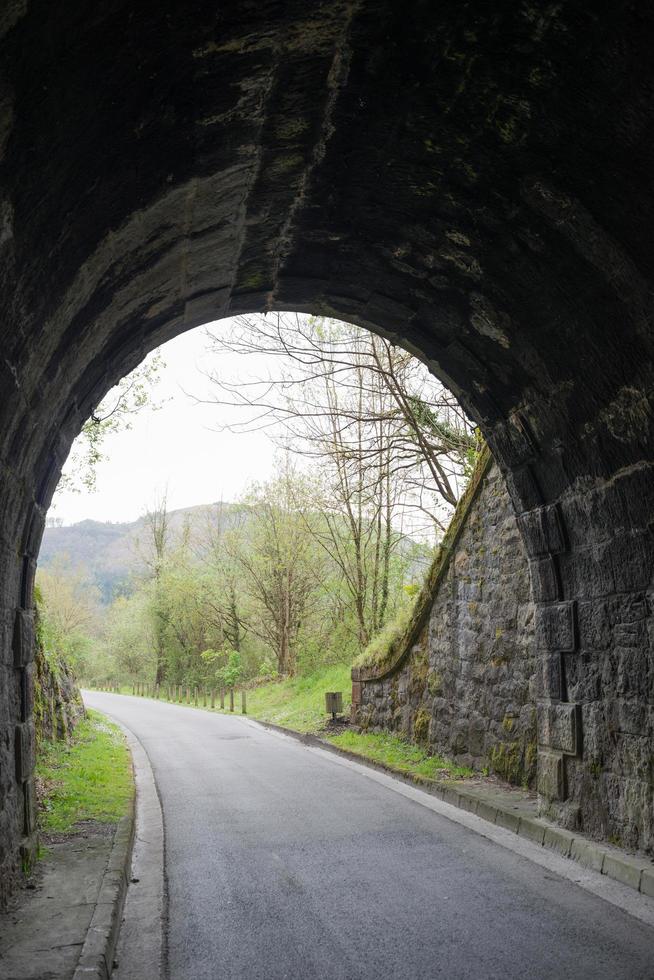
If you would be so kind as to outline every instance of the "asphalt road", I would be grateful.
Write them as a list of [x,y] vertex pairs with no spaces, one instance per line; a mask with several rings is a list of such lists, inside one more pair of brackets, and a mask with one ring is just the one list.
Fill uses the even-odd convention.
[[282,980],[377,980],[381,978],[470,980],[584,980],[654,980],[654,930],[574,884],[493,843],[323,753],[268,732],[243,719],[129,697],[93,693],[86,701],[120,720],[138,737],[150,758],[163,808],[168,899],[167,969],[170,980]]

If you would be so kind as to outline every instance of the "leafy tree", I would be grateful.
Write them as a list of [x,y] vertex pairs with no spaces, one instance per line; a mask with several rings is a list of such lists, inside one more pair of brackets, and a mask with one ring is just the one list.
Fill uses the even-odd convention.
[[250,630],[270,649],[276,660],[278,673],[283,676],[295,674],[300,638],[307,624],[311,600],[318,588],[321,565],[307,528],[306,506],[298,492],[299,477],[287,459],[275,479],[267,484],[256,486],[246,498],[251,514],[246,533],[230,541],[231,556],[240,568],[244,590],[252,601],[254,614],[249,623]]
[[90,661],[93,644],[99,629],[99,591],[89,584],[81,573],[61,562],[48,569],[38,569],[37,581],[42,600],[42,632],[46,649],[66,660],[78,675],[84,673]]
[[[242,677],[243,673],[243,667],[241,655],[238,651],[226,649],[219,651],[208,649],[201,654],[203,660],[215,666],[215,674],[215,678],[220,687],[225,688],[234,688]],[[216,667],[217,663],[222,665]]]
[[134,415],[146,408],[157,410],[163,404],[154,400],[153,393],[165,364],[160,353],[156,352],[144,360],[141,365],[123,379],[109,392],[84,424],[80,433],[74,443],[59,483],[58,492],[64,490],[75,492],[92,492],[96,489],[97,467],[105,459],[104,442],[109,435],[126,431],[131,428]]

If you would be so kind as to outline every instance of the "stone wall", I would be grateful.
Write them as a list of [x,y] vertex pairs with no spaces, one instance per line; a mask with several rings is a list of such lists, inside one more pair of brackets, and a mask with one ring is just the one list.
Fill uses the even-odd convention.
[[533,605],[528,564],[511,501],[497,466],[486,456],[481,462],[469,492],[458,509],[445,546],[437,558],[428,612],[404,650],[399,650],[393,664],[382,669],[364,668],[357,676],[360,697],[354,720],[365,730],[389,730],[402,733],[457,762],[496,773],[514,783],[533,784],[536,774],[537,742],[534,679],[536,672]]
[[37,751],[40,739],[68,739],[77,723],[84,714],[83,702],[73,674],[69,666],[63,659],[46,650],[40,634],[37,617],[36,643],[34,669],[35,673],[34,692],[34,720]]

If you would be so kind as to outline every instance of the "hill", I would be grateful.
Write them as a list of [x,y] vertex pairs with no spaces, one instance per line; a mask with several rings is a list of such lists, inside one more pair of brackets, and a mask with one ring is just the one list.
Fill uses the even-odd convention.
[[[80,571],[89,583],[98,587],[103,603],[109,603],[117,595],[131,592],[130,580],[144,571],[145,564],[143,555],[147,555],[148,531],[145,516],[133,522],[103,522],[87,520],[68,526],[46,526],[38,559],[39,566],[49,569],[61,565]],[[173,539],[178,538],[188,525],[191,540],[206,542],[209,530],[217,531],[226,529],[234,523],[243,512],[243,507],[236,504],[213,503],[170,511],[168,515],[170,534]]]

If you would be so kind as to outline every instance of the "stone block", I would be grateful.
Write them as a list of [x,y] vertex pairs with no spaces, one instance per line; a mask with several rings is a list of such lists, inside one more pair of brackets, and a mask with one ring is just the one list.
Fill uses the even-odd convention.
[[30,720],[15,727],[15,754],[16,776],[17,780],[22,783],[32,774],[35,764],[35,737],[34,724]]
[[36,559],[26,556],[23,559],[23,564],[21,576],[20,599],[20,603],[23,609],[30,610],[34,607],[34,586],[37,566]]
[[477,815],[479,804],[479,798],[477,797],[462,791],[459,795],[459,807],[462,809]]
[[538,558],[561,553],[567,550],[567,546],[559,511],[555,504],[537,508],[518,518],[529,557]]
[[496,822],[498,811],[497,807],[493,804],[484,800],[479,800],[477,811],[477,816],[478,816],[492,823]]
[[37,505],[33,509],[31,517],[28,523],[25,538],[23,544],[23,552],[33,558],[37,557],[42,538],[45,525],[45,511]]
[[32,661],[34,648],[34,613],[25,609],[17,609],[14,623],[13,640],[14,666],[21,667],[25,666]]
[[577,644],[576,617],[576,604],[571,601],[544,605],[542,604],[536,606],[536,639],[538,647],[541,651],[575,652]]
[[559,753],[540,750],[538,754],[538,793],[548,800],[565,800],[565,785],[563,755]]
[[457,807],[461,807],[461,798],[459,792],[454,787],[445,785],[446,786],[442,786],[441,790],[438,794],[443,801]]
[[32,717],[34,709],[35,687],[35,675],[36,669],[35,664],[32,663],[22,669],[21,674],[21,721],[27,721]]
[[520,820],[518,831],[518,835],[541,845],[543,844],[546,827],[546,825],[539,822],[536,818],[526,817],[522,816]]
[[648,896],[654,898],[654,864],[652,867],[643,869],[640,883],[640,892]]
[[570,858],[584,867],[601,873],[603,866],[605,851],[599,846],[593,842],[585,839],[576,837],[571,844]]
[[34,779],[30,776],[24,783],[22,788],[23,792],[23,831],[26,836],[30,836],[36,831],[36,795]]
[[544,846],[559,853],[565,857],[570,857],[571,848],[574,838],[573,834],[560,828],[552,827],[546,827],[543,842]]
[[506,422],[497,422],[493,429],[491,442],[495,444],[496,453],[507,462],[516,466],[533,460],[538,453],[537,447],[529,425],[525,418],[517,413],[512,413]]
[[495,822],[497,825],[515,833],[518,833],[520,821],[520,817],[518,813],[498,806]]
[[543,558],[535,559],[530,562],[531,577],[534,599],[538,602],[552,602],[561,599],[561,587],[558,570],[551,555]]
[[517,511],[529,511],[542,505],[543,501],[542,493],[533,472],[531,466],[520,466],[506,472],[506,480],[509,491],[517,506]]
[[604,858],[602,873],[613,879],[618,881],[634,889],[639,890],[645,863],[642,859],[633,858],[626,854],[607,852]]
[[537,705],[537,725],[539,745],[571,755],[577,755],[580,730],[578,706],[570,703],[542,702]]
[[546,699],[561,700],[563,691],[561,653],[546,653],[538,658],[536,666],[536,689],[537,697]]

